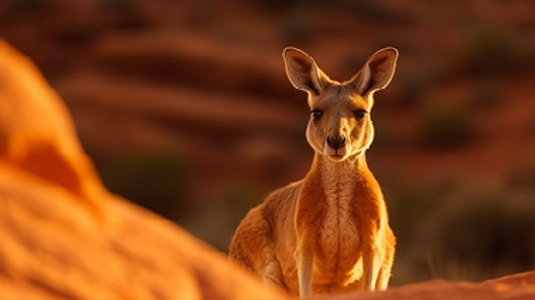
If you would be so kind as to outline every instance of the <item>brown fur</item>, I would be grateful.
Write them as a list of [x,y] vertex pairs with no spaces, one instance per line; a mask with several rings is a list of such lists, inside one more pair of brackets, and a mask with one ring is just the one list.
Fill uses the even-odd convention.
[[230,244],[230,257],[262,278],[266,283],[278,286],[302,297],[307,297],[316,294],[362,290],[387,289],[395,250],[395,237],[388,223],[388,216],[380,186],[367,166],[365,152],[371,144],[374,136],[373,126],[369,114],[373,106],[373,94],[388,85],[394,73],[398,52],[393,48],[382,49],[369,58],[362,69],[349,81],[342,83],[332,80],[318,68],[312,57],[299,49],[288,47],[283,52],[288,78],[295,88],[308,92],[308,103],[312,111],[306,134],[308,142],[315,151],[314,159],[310,170],[304,179],[272,192],[261,204],[249,212],[238,227]]

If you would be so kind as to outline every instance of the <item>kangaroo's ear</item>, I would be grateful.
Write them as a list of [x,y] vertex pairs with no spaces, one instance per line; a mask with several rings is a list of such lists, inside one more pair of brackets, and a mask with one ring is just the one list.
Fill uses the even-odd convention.
[[318,95],[327,87],[330,85],[330,79],[316,64],[312,57],[303,51],[293,47],[286,47],[283,51],[283,57],[287,76],[292,85],[297,89]]
[[358,73],[350,80],[350,84],[355,87],[358,92],[362,95],[380,90],[386,88],[391,81],[395,72],[397,60],[399,55],[398,50],[392,47],[387,47],[379,50],[369,57],[364,65]]

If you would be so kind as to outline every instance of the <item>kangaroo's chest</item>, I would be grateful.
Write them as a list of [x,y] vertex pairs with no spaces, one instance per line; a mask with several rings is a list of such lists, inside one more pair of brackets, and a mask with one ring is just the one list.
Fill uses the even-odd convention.
[[324,213],[322,218],[318,222],[318,252],[316,255],[317,260],[316,268],[320,271],[332,274],[349,272],[359,260],[360,256],[360,242],[359,223],[355,214],[355,185],[350,182],[339,181],[337,182],[327,182],[324,184],[325,196]]

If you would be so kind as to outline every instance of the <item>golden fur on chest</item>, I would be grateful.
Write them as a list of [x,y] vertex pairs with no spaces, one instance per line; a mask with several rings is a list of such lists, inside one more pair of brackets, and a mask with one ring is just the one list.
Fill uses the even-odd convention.
[[270,282],[296,294],[299,290],[295,249],[302,245],[314,250],[312,273],[312,289],[317,293],[329,293],[355,289],[363,287],[363,251],[369,251],[364,243],[386,243],[385,248],[393,248],[395,243],[393,235],[384,241],[376,239],[387,236],[383,234],[377,237],[377,232],[384,231],[386,226],[389,231],[385,207],[382,203],[382,195],[376,181],[369,172],[350,174],[323,180],[319,175],[310,174],[303,180],[276,191],[266,198],[263,204],[252,210],[240,224],[231,243],[230,252],[232,258],[263,278],[265,282]]
[[[297,227],[297,236],[305,240],[307,244],[316,245],[316,249],[313,267],[313,281],[318,285],[337,285],[341,287],[354,283],[362,277],[362,264],[360,260],[362,255],[361,235],[372,235],[375,230],[379,216],[385,213],[380,205],[369,203],[382,198],[379,190],[375,189],[374,179],[371,173],[358,173],[352,168],[333,170],[329,172],[322,170],[318,174],[321,178],[322,185],[311,184],[306,186],[300,195],[296,215],[296,224],[307,223],[306,229],[302,230]],[[311,201],[303,200],[311,195],[322,195]],[[315,179],[307,178],[313,182]],[[360,217],[366,214],[366,218]]]

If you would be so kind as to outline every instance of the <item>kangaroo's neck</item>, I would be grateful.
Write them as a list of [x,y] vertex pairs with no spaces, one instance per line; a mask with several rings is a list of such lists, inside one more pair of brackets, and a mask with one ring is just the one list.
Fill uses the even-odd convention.
[[355,190],[368,190],[371,186],[376,185],[376,181],[369,169],[364,155],[350,157],[343,161],[339,162],[334,162],[327,157],[319,154],[315,154],[312,166],[305,180],[308,186],[315,189],[321,189],[326,198],[327,202],[342,202],[351,201],[354,197]]
[[325,156],[316,153],[313,162],[312,166],[307,177],[312,176],[321,179],[321,181],[326,183],[331,182],[337,182],[341,184],[349,181],[354,182],[365,180],[367,177],[372,176],[367,164],[365,155],[362,155],[350,157],[343,161],[339,162],[334,162]]

